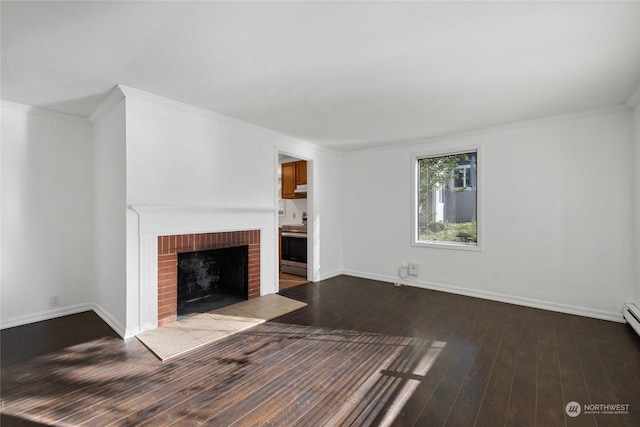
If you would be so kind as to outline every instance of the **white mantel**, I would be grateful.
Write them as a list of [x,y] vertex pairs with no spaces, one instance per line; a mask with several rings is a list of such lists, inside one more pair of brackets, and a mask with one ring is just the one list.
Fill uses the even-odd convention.
[[274,226],[276,208],[272,207],[259,208],[243,207],[228,207],[153,205],[129,205],[130,209],[137,213],[140,219],[139,224],[139,234],[169,235],[209,232],[235,231],[249,229],[260,229]]

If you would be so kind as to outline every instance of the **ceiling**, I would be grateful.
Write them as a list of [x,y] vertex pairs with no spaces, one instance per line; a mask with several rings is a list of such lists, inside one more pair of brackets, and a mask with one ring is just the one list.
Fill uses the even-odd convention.
[[340,150],[350,150],[375,145],[439,136],[524,120],[624,103],[640,84],[640,2],[215,2],[211,1],[1,2],[1,99],[87,117],[116,84],[120,84],[193,105]]

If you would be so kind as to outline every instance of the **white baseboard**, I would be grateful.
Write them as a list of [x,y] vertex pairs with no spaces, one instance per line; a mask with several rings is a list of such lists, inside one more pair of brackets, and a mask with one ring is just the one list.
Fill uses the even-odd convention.
[[110,313],[100,305],[96,303],[84,303],[71,306],[63,307],[56,309],[2,320],[0,324],[0,329],[4,329],[28,324],[41,321],[49,320],[68,315],[76,314],[87,311],[94,311],[103,320],[119,335],[125,339],[135,336],[138,332],[137,330],[133,331],[127,331],[125,327]]
[[610,311],[539,300],[511,295],[465,288],[412,279],[413,280],[403,279],[393,276],[386,276],[350,270],[345,270],[342,274],[374,280],[392,283],[400,282],[404,285],[468,296],[512,304],[558,312],[611,321],[624,322],[622,312]]
[[92,310],[94,306],[90,303],[86,303],[82,304],[78,304],[45,311],[2,320],[0,324],[0,329],[4,329],[28,324],[41,321],[48,320],[64,316]]
[[126,332],[126,328],[107,310],[98,303],[93,303],[92,306],[93,311],[119,335],[123,338],[128,338]]
[[341,271],[332,271],[334,272],[325,273],[321,275],[318,275],[317,280],[315,281],[320,281],[330,279],[334,277],[336,277],[343,274],[346,274]]
[[631,303],[627,303],[623,310],[623,315],[627,323],[635,330],[638,335],[640,335],[640,309],[637,304]]

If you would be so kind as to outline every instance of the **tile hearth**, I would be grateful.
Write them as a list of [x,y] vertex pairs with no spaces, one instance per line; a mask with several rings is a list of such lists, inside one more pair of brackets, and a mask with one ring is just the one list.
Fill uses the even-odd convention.
[[138,334],[137,338],[162,361],[171,358],[234,334],[303,307],[308,304],[278,295],[272,294],[245,301],[209,312],[192,316],[155,329]]

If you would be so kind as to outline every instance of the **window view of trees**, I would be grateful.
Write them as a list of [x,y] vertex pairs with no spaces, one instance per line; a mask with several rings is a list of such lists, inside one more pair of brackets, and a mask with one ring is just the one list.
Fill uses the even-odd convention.
[[452,243],[466,245],[477,245],[477,151],[464,153],[422,158],[418,158],[418,241],[433,243]]

